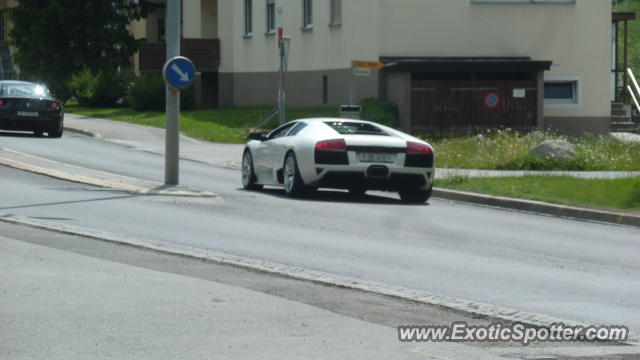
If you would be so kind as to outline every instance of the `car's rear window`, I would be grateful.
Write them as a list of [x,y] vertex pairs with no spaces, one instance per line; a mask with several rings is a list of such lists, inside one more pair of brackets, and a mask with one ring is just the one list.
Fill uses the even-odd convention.
[[372,124],[367,123],[351,122],[347,121],[343,122],[335,121],[330,122],[324,122],[329,126],[338,133],[342,135],[369,135],[390,136],[380,128]]
[[4,85],[0,86],[0,96],[10,97],[27,98],[52,98],[47,88],[43,86],[39,85],[25,84],[11,84],[9,85]]

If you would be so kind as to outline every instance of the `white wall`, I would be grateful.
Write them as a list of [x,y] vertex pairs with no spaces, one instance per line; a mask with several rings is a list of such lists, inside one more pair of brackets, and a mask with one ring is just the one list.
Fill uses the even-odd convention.
[[[277,6],[283,8],[284,14],[282,18],[285,35],[291,37],[291,45],[289,71],[340,69],[349,68],[351,59],[358,58],[377,60],[378,56],[376,40],[379,14],[379,7],[374,5],[380,0],[343,0],[343,14],[349,14],[349,19],[341,26],[333,27],[329,26],[330,18],[329,0],[314,0],[314,30],[302,31],[302,0],[277,0]],[[219,29],[222,47],[222,59],[221,72],[268,72],[278,70],[276,35],[265,35],[266,27],[266,0],[254,0],[254,8],[253,37],[243,39],[244,25],[244,1],[236,0],[219,0],[219,10],[222,15]]]
[[[327,70],[348,68],[352,59],[375,60],[381,56],[468,57],[500,57],[523,56],[538,60],[553,60],[552,69],[544,75],[550,79],[565,78],[580,79],[581,102],[577,107],[545,107],[545,116],[608,116],[610,111],[611,29],[611,3],[607,0],[579,0],[574,4],[479,4],[466,0],[343,0],[343,25],[334,28],[329,26],[329,0],[314,0],[314,30],[302,31],[302,0],[278,0],[276,5],[284,8],[284,26],[286,35],[292,38],[289,71]],[[271,72],[277,70],[276,36],[265,36],[265,0],[254,0],[253,37],[243,38],[243,0],[219,0],[220,24],[219,28],[222,50],[221,73]]]
[[217,0],[202,0],[201,25],[202,23],[202,38],[213,39],[218,37],[218,19],[217,15],[218,11],[217,6],[218,8]]
[[545,116],[607,116],[610,110],[611,30],[611,2],[607,0],[578,0],[576,4],[473,4],[468,0],[382,0],[382,18],[379,45],[381,56],[440,56],[463,57],[471,56],[510,57],[525,56],[537,60],[553,60],[552,69],[545,73],[545,77],[554,79],[563,78],[580,79],[581,105],[566,107],[545,107]]

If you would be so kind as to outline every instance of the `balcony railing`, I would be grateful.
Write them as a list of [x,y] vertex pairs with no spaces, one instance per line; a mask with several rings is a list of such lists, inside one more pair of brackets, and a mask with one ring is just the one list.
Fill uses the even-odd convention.
[[[194,64],[198,72],[213,72],[217,71],[220,61],[220,43],[219,39],[181,39],[181,55],[190,59]],[[160,72],[166,60],[166,48],[165,43],[147,43],[142,45],[139,55],[139,61],[140,71],[144,73],[155,72]]]

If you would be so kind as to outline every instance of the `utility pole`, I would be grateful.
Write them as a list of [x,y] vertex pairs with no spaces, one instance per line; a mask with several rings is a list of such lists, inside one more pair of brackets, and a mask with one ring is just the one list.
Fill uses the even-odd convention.
[[286,109],[285,74],[286,58],[284,39],[284,33],[282,24],[283,20],[283,11],[282,7],[277,7],[278,17],[278,22],[279,26],[277,30],[278,40],[279,68],[278,79],[278,102],[279,124],[282,125],[286,122]]
[[[180,111],[180,90],[174,87],[167,85],[166,92],[166,114],[165,173],[165,185],[179,185],[179,133]],[[181,0],[167,0],[166,5],[166,56],[167,60],[171,59],[180,55],[180,39],[181,27],[180,29],[181,7]]]
[[356,62],[355,60],[351,62],[351,73],[349,99],[349,105],[351,106],[355,104],[355,100],[356,92],[357,81],[355,73],[356,66]]

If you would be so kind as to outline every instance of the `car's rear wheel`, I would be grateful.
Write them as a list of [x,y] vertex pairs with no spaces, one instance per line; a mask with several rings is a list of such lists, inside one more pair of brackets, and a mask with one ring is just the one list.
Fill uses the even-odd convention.
[[48,137],[53,138],[59,138],[62,136],[63,132],[63,128],[62,124],[57,125],[59,126],[53,128],[48,131]]
[[296,157],[293,152],[289,152],[285,158],[284,165],[283,173],[284,177],[284,185],[285,193],[289,196],[296,197],[301,196],[305,194],[307,189],[300,175]]
[[263,186],[256,183],[257,180],[255,175],[251,153],[247,150],[243,155],[242,166],[242,179],[243,187],[248,190],[259,190],[263,188]]
[[427,189],[420,188],[416,189],[403,189],[399,191],[400,198],[403,202],[415,204],[426,203],[431,196],[432,192],[432,185]]

